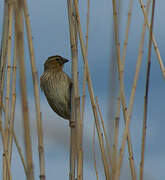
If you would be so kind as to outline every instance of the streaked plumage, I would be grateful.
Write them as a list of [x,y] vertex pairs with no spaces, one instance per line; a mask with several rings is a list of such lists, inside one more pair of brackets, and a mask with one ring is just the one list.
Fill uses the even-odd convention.
[[53,110],[55,112],[60,116],[64,118],[69,120],[70,119],[71,111],[71,84],[72,86],[71,80],[67,74],[63,71],[63,67],[64,63],[68,62],[68,60],[60,56],[56,55],[57,56],[52,56],[47,59],[44,64],[44,72],[40,78],[40,84],[41,90],[43,90],[49,104]]

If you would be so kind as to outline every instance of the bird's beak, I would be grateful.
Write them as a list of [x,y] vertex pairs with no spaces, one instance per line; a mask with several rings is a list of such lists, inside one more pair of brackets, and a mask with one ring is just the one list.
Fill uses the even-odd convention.
[[70,60],[63,58],[63,64],[68,62]]

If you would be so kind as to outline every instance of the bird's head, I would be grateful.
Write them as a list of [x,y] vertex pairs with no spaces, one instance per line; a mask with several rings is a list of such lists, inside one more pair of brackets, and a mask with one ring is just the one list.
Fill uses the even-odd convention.
[[49,58],[45,61],[44,66],[44,70],[52,69],[61,70],[62,70],[64,64],[69,61],[69,60],[62,57],[58,55],[54,55],[56,56],[47,57]]

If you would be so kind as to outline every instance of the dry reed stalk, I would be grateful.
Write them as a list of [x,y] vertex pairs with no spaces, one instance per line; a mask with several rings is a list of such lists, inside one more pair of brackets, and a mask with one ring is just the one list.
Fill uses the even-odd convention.
[[11,48],[12,38],[12,28],[13,12],[13,4],[11,0],[9,0],[8,3],[8,18],[9,18],[8,20],[9,24],[8,37],[7,44],[8,42],[7,58],[8,56],[7,63],[7,72],[6,77],[7,75],[6,84],[6,90],[5,107],[5,134],[7,139],[8,137],[8,133],[9,117],[9,108],[10,92],[10,87],[11,71],[11,54],[12,46]]
[[8,18],[8,1],[5,1],[4,4],[4,8],[3,23],[3,28],[2,37],[1,44],[0,59],[0,88],[2,92],[4,82],[3,84],[2,81],[3,83],[3,78],[5,73],[6,63],[7,49],[7,45],[8,29],[9,31],[8,25],[9,27]]
[[143,123],[142,140],[141,154],[140,171],[140,180],[143,180],[144,164],[145,147],[146,141],[146,136],[147,120],[148,105],[148,101],[149,85],[150,79],[151,63],[151,57],[152,41],[152,36],[154,20],[155,8],[155,0],[153,0],[152,5],[152,6],[151,23],[149,36],[148,53],[147,67],[146,78],[145,97],[144,95],[144,106]]
[[128,15],[126,28],[125,37],[123,51],[123,59],[122,57],[123,70],[124,72],[125,61],[127,49],[128,40],[130,27],[132,12],[132,10],[133,0],[130,0],[129,3]]
[[[145,23],[144,23],[142,32],[142,36],[140,42],[139,52],[137,60],[136,69],[133,83],[132,87],[131,96],[130,98],[128,111],[126,125],[128,127],[125,127],[124,134],[121,147],[120,150],[119,158],[118,163],[119,161],[118,166],[118,172],[116,172],[116,178],[119,178],[120,173],[119,170],[121,167],[121,165],[123,157],[122,158],[123,154],[125,145],[126,135],[128,133],[130,120],[131,119],[131,115],[133,107],[134,100],[135,94],[138,78],[139,72],[140,70],[142,57],[143,53],[143,49],[145,33]],[[146,6],[148,6],[147,10],[148,12],[149,6],[149,5]]]
[[[75,173],[76,163],[75,165],[76,157],[76,131],[75,127],[71,127],[70,143],[70,167],[69,176],[69,180],[75,180]],[[73,117],[74,112],[72,110],[72,117]],[[72,103],[72,108],[74,105],[72,101]],[[72,118],[72,122],[74,122],[74,119]]]
[[83,178],[83,119],[81,118],[80,107],[80,97],[79,92],[78,73],[78,34],[76,21],[75,14],[75,10],[73,4],[73,0],[72,3],[72,8],[73,12],[71,18],[72,16],[72,26],[74,27],[73,31],[70,32],[73,33],[71,36],[75,35],[74,36],[74,40],[72,37],[72,43],[75,44],[75,48],[71,49],[75,52],[72,52],[72,71],[73,89],[73,95],[75,108],[74,106],[75,115],[76,131],[76,136],[77,154],[77,180],[82,180]]
[[[84,64],[83,75],[83,88],[82,95],[81,110],[81,118],[83,121],[84,117],[85,102],[85,95],[86,97],[85,93],[86,77],[87,72],[86,74],[86,64]],[[89,29],[89,21],[90,7],[90,0],[87,0],[87,13],[86,22],[87,20],[86,27],[86,54],[88,57],[88,43]]]
[[125,100],[124,85],[122,74],[122,68],[120,52],[120,46],[118,34],[118,27],[117,14],[116,1],[114,0],[112,0],[113,8],[114,26],[115,36],[115,40],[117,52],[117,58],[118,70],[119,76],[120,94],[123,111],[124,117],[126,123],[123,135],[122,144],[120,150],[117,166],[117,169],[115,175],[115,180],[118,180],[120,175],[120,171],[122,163],[125,146],[126,141],[127,139],[128,145],[129,154],[131,154],[130,158],[129,156],[131,172],[133,180],[134,179],[136,179],[136,176],[134,163],[132,153],[131,141],[129,133],[129,129],[130,119],[128,118],[127,111],[126,102]]
[[77,180],[83,180],[83,144],[82,137],[83,131],[82,133],[83,127],[83,122],[80,120],[82,120],[80,114],[80,98],[78,95],[76,98],[76,92],[75,94],[75,120],[77,121],[76,124],[78,125],[76,125],[77,145]]
[[17,139],[15,134],[14,131],[14,129],[12,132],[15,144],[18,152],[21,159],[22,164],[26,175],[27,178],[28,176],[28,174],[25,161],[23,155],[22,151]]
[[113,150],[113,154],[112,159],[113,157],[112,162],[113,162],[112,169],[112,179],[114,179],[115,171],[116,173],[117,159],[117,151],[118,153],[117,148],[118,148],[119,132],[119,127],[120,111],[120,97],[118,97],[117,106],[117,111],[115,119],[115,124],[114,139]]
[[81,119],[84,120],[84,116],[85,106],[85,101],[86,93],[85,95],[86,81],[86,66],[84,63],[84,68],[83,72],[84,70],[83,75],[83,90],[82,95],[81,108]]
[[96,159],[95,146],[95,123],[94,121],[93,132],[93,138],[92,142],[93,140],[92,146],[93,152],[94,166],[95,171],[97,180],[99,180],[98,172],[97,167]]
[[[158,48],[156,40],[153,33],[152,34],[152,40],[155,51],[158,59],[159,65],[160,63],[160,68],[162,72],[163,77],[165,80],[165,70],[163,62]],[[151,26],[150,26],[147,15],[145,11],[145,7],[142,0],[139,0],[140,6],[141,6],[145,21],[150,32],[150,30]]]
[[2,126],[2,120],[0,117],[0,130],[2,139],[3,151],[3,165],[5,162],[5,171],[3,168],[3,180],[8,180],[6,179],[12,180],[11,170],[9,156],[8,158],[8,153],[6,144],[7,140],[5,136],[5,132]]
[[89,29],[89,22],[90,8],[90,0],[87,0],[87,13],[86,22],[87,20],[86,27],[86,54],[88,54],[88,43]]
[[101,111],[98,101],[98,99],[96,96],[96,103],[100,118],[101,119],[101,123],[103,128],[103,132],[105,139],[107,152],[108,152],[109,165],[112,169],[112,163],[113,165],[112,160],[111,150],[110,146],[106,131],[104,124],[104,123]]
[[133,153],[131,141],[131,137],[129,132],[128,131],[127,140],[128,149],[129,157],[129,161],[131,172],[132,179],[134,180],[138,179],[136,177],[136,174],[134,162]]
[[23,23],[23,5],[21,0],[20,0],[16,1],[15,13],[16,15],[15,21],[16,27],[16,35],[17,41],[18,47],[17,45],[19,65],[20,81],[21,96],[22,106],[23,117],[24,133],[24,140],[26,156],[27,170],[27,180],[34,180],[33,164],[32,151],[31,139],[30,132],[29,112],[28,109],[27,93],[26,84],[26,77],[24,59],[24,39],[23,34],[24,36]]
[[[127,47],[128,40],[130,27],[131,19],[132,12],[133,0],[130,0],[129,5],[128,16],[126,30],[125,38],[124,43],[123,53],[122,66],[123,69],[121,73],[122,73],[121,77],[123,78],[125,62]],[[127,142],[129,155],[129,160],[131,171],[132,179],[135,180],[136,180],[136,175],[134,162],[133,157],[133,152],[132,148],[131,139],[130,132],[128,132]],[[124,119],[125,121],[126,123],[126,119]]]
[[[86,64],[84,64],[84,68],[83,79],[83,90],[82,95],[81,110],[81,135],[83,139],[83,125],[84,117],[85,101],[85,93],[86,77]],[[87,56],[88,46],[88,42],[89,26],[89,18],[90,4],[90,0],[88,0],[87,7],[87,17],[86,32],[86,54]],[[82,140],[81,140],[82,142],[84,141]]]
[[[6,146],[5,148],[8,152],[8,146],[7,142],[9,133],[9,126],[8,128],[10,116],[9,113],[9,109],[10,93],[10,87],[11,71],[11,51],[12,35],[12,28],[13,12],[13,4],[11,0],[9,0],[8,3],[8,27],[7,44],[7,48],[8,46],[7,53],[7,68],[6,77],[7,75],[6,82],[6,90],[5,107],[5,137],[6,141],[5,146]],[[4,161],[5,163],[3,165],[3,178],[5,179],[9,179],[7,178],[6,165],[6,161]]]
[[[12,180],[11,170],[10,165],[10,163],[8,155],[7,146],[6,147],[7,143],[7,139],[5,135],[5,132],[2,126],[2,112],[1,110],[0,117],[0,131],[2,139],[3,155],[3,180],[7,180],[5,179],[9,178],[7,179]],[[4,77],[3,75],[2,82],[4,82],[5,75]],[[6,113],[4,107],[3,108],[4,114]],[[1,101],[1,106],[2,108],[3,104]]]
[[[4,155],[3,158],[3,180],[6,180],[6,167],[7,163],[6,156],[7,156],[6,151],[7,153],[5,145],[8,142],[4,141],[8,139],[3,138],[4,136],[2,124],[2,110],[4,106],[3,103],[3,94],[4,90],[5,76],[6,70],[5,72],[6,66],[7,60],[6,60],[8,48],[8,39],[9,23],[8,18],[9,20],[8,5],[8,1],[5,1],[4,6],[3,26],[2,39],[1,43],[0,64],[0,115],[1,131],[3,146]],[[9,174],[11,173],[8,170]]]
[[12,88],[11,92],[12,90],[11,105],[11,115],[9,125],[9,130],[10,134],[9,132],[8,145],[8,151],[10,162],[11,163],[12,152],[12,148],[13,136],[12,132],[14,128],[15,111],[16,99],[16,75],[17,61],[18,57],[17,59],[17,46],[16,39],[15,37],[14,48],[14,55],[13,59],[12,74],[12,85],[11,90]]
[[[82,95],[81,110],[81,135],[83,139],[83,125],[84,117],[85,101],[85,89],[86,85],[85,87],[86,83],[86,64],[84,64],[84,68],[83,79],[83,90]],[[86,22],[87,20],[86,27],[86,54],[87,56],[88,48],[88,42],[89,26],[89,20],[90,4],[90,0],[88,0],[87,5],[87,13]],[[75,23],[76,25],[76,22]],[[82,141],[83,143],[83,140]]]
[[92,83],[89,71],[88,62],[86,54],[86,51],[83,38],[83,35],[80,22],[80,17],[79,13],[78,4],[77,0],[74,0],[74,4],[76,16],[76,19],[78,30],[80,42],[82,55],[83,56],[84,64],[86,63],[87,71],[87,79],[88,89],[90,96],[92,106],[95,120],[97,130],[99,141],[101,152],[102,158],[104,169],[106,179],[110,180],[110,174],[108,164],[104,147],[104,143],[103,138],[101,134],[101,130],[99,122],[99,118],[98,117],[96,105],[95,101],[94,94],[92,86]]
[[38,138],[38,148],[39,158],[40,172],[40,176],[39,176],[41,180],[45,180],[45,167],[44,150],[43,133],[43,128],[41,115],[40,104],[39,90],[38,77],[38,73],[36,69],[35,58],[34,53],[34,49],[32,39],[32,35],[30,23],[29,14],[26,0],[23,0],[23,7],[25,19],[26,26],[27,32],[28,42],[30,58],[32,74],[33,82],[34,93],[35,99],[36,117],[37,128]]
[[[119,92],[117,104],[116,120],[115,127],[114,144],[113,149],[113,158],[114,156],[113,165],[113,178],[114,176],[116,167],[117,155],[118,138],[119,128],[118,130],[119,126],[120,110],[120,90]],[[133,0],[130,0],[129,3],[128,15],[126,28],[124,44],[123,53],[122,65],[121,76],[123,78],[125,62],[126,55],[127,49],[128,40],[130,27],[132,11]],[[132,172],[132,178],[135,179],[136,179],[135,169],[134,167],[133,156],[133,154],[131,142],[130,132],[128,135],[128,144],[129,156],[133,158],[130,158],[129,157],[130,164],[131,170],[132,168],[131,174]]]
[[[73,27],[75,26],[73,20],[73,10],[72,6],[73,4],[72,0],[67,0],[68,12],[69,27],[70,37],[71,50],[72,58],[72,80],[74,77],[74,72],[75,74],[73,67],[74,69],[74,64],[77,60],[77,48],[76,44],[74,28]],[[76,135],[76,128],[73,126],[71,126],[70,144],[70,168],[69,179],[71,180],[75,180],[75,173],[76,165],[75,163],[77,151]],[[75,98],[74,94],[75,94],[74,90],[72,87],[71,100],[72,103],[71,108],[72,106],[71,111],[72,111],[71,116],[71,123],[72,123],[76,124],[75,119]]]
[[[10,166],[10,162],[9,160],[7,148],[6,143],[7,145],[7,140],[5,134],[5,132],[2,126],[2,110],[1,108],[0,119],[0,131],[2,139],[3,155],[3,180],[6,180],[8,178],[10,180],[12,180],[11,170]],[[3,83],[5,79],[5,75],[4,77],[3,75],[2,81]],[[1,107],[3,106],[3,102],[1,100]],[[4,114],[6,113],[4,107],[3,108]],[[3,94],[3,91],[2,92]]]
[[[1,87],[0,90],[1,88],[0,97],[0,122],[2,127],[2,109],[5,115],[5,108],[3,102],[3,93],[4,89],[5,77],[5,70],[3,74]],[[3,157],[3,180],[7,180],[4,178],[6,178],[6,174],[5,176],[6,172],[6,160],[4,155]],[[7,143],[7,139],[5,138],[4,138],[3,145],[4,147]],[[2,139],[4,135],[2,134]],[[2,149],[5,150],[5,149],[6,148]],[[2,129],[1,132],[2,133]],[[5,154],[5,151],[4,152]]]

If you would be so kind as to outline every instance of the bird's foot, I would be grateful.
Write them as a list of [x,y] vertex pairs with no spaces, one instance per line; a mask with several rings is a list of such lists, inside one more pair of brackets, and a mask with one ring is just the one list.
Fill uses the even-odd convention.
[[75,121],[69,121],[69,126],[72,128],[76,127],[75,126]]

